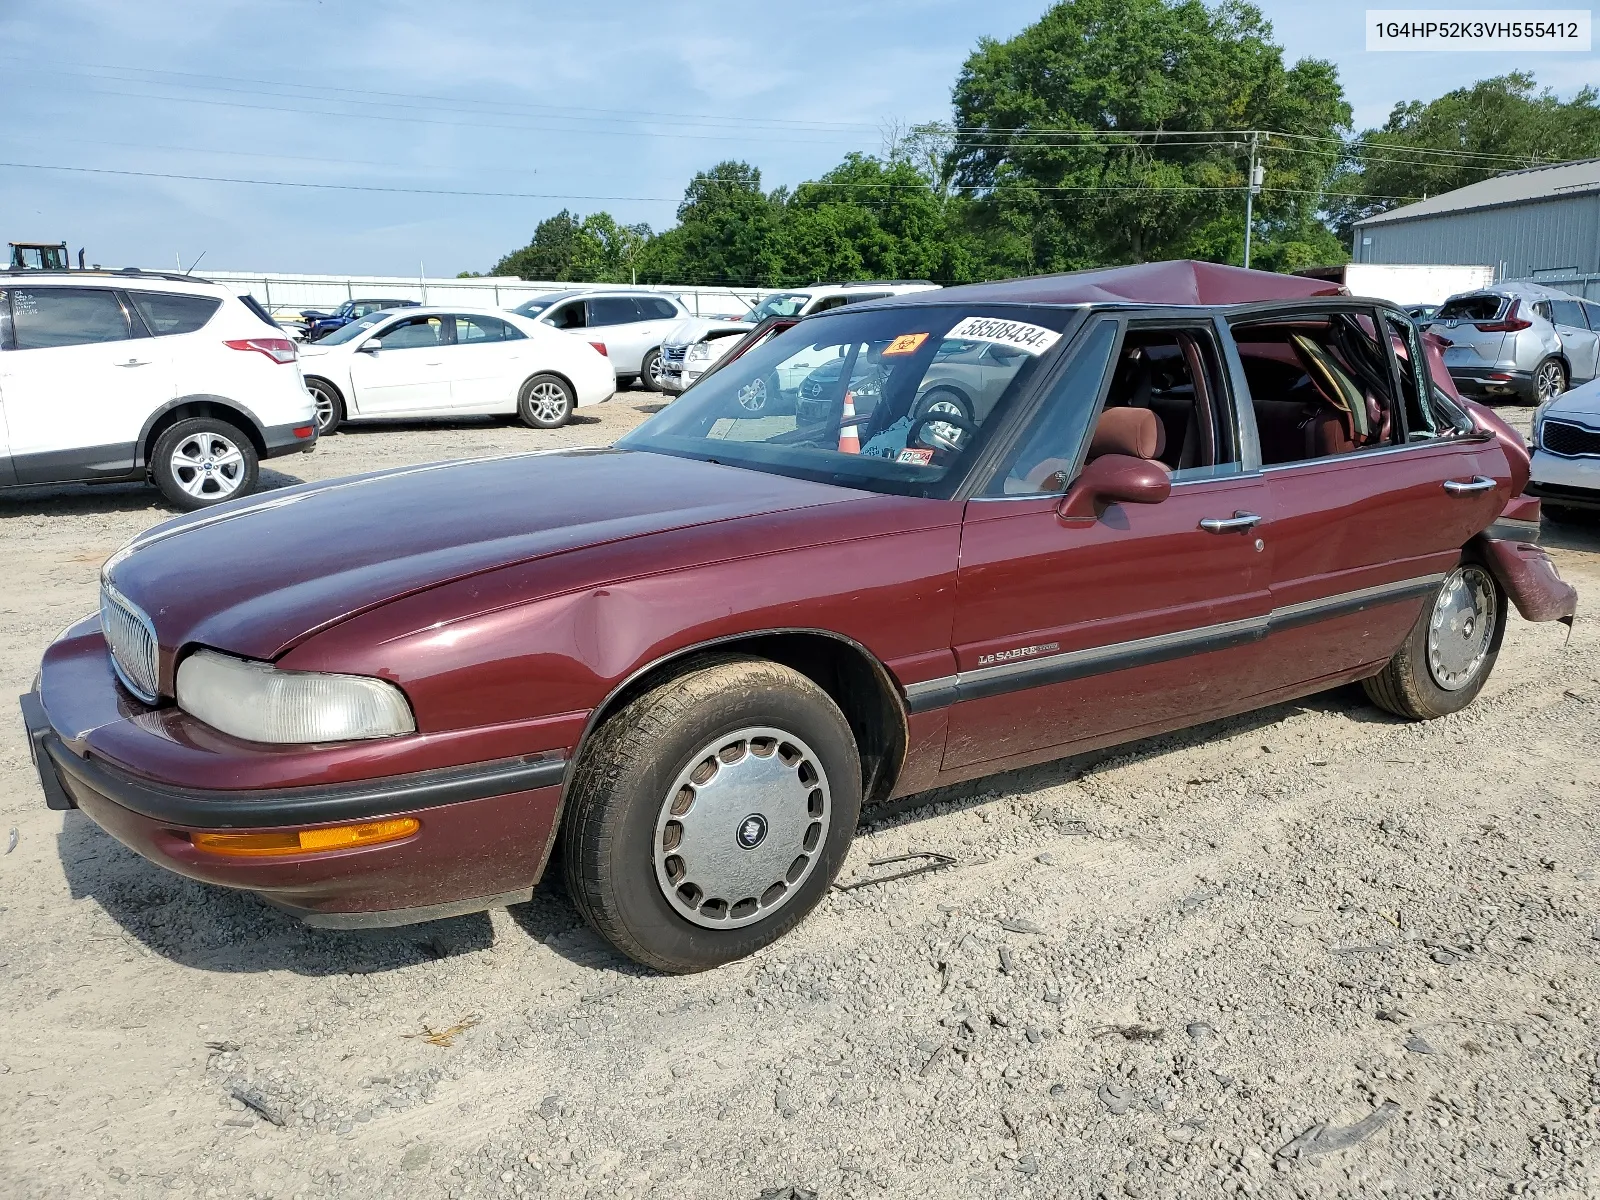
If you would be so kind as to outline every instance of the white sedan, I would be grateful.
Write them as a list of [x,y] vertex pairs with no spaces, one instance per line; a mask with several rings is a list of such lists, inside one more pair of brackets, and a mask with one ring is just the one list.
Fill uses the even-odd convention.
[[548,429],[565,425],[576,408],[605,401],[615,393],[617,376],[601,349],[523,317],[500,310],[416,307],[374,312],[298,350],[307,388],[316,399],[319,434],[330,435],[345,421],[516,413],[529,426]]

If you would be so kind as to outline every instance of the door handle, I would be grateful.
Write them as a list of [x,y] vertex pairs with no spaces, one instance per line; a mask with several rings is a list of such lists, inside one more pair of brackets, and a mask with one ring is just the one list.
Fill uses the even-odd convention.
[[114,364],[119,367],[134,367],[146,365],[150,365],[153,360],[140,360],[129,358],[131,359]]
[[1451,495],[1468,495],[1491,490],[1497,486],[1494,479],[1476,474],[1470,481],[1446,480],[1443,484],[1444,490]]
[[1237,510],[1231,518],[1208,518],[1200,520],[1199,527],[1211,533],[1224,533],[1245,531],[1259,524],[1262,519],[1260,515]]

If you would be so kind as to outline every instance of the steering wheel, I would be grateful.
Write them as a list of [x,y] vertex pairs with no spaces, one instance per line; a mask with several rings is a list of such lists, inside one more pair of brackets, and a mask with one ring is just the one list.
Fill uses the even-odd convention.
[[[915,442],[921,442],[923,446],[942,452],[958,452],[968,437],[977,436],[977,425],[959,413],[944,411],[931,411],[913,419],[907,431],[906,441],[908,446]],[[921,431],[927,426],[937,424],[952,426],[967,436],[958,441],[930,430],[925,438]]]

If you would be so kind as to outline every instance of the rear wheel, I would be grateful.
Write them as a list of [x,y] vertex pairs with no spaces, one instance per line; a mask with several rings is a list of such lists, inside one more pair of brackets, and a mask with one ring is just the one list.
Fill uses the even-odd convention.
[[529,426],[542,429],[553,429],[565,425],[570,419],[575,407],[575,397],[570,385],[555,375],[543,374],[534,377],[525,383],[519,395],[519,417]]
[[1474,700],[1491,672],[1502,641],[1506,619],[1506,598],[1491,573],[1480,563],[1464,562],[1448,575],[1432,601],[1424,607],[1406,641],[1380,674],[1363,682],[1369,698],[1384,710],[1415,720],[1432,719],[1462,710]]
[[1536,403],[1543,403],[1552,399],[1566,391],[1567,379],[1565,368],[1559,360],[1552,358],[1543,361],[1536,369],[1534,377]]
[[568,890],[587,921],[624,954],[664,972],[685,973],[711,968],[751,954],[789,931],[821,900],[843,864],[861,807],[859,755],[848,724],[832,699],[809,679],[788,668],[765,660],[723,659],[671,679],[627,705],[596,730],[574,777],[561,837]]
[[313,396],[316,406],[316,421],[319,437],[326,437],[337,431],[344,418],[344,408],[342,399],[332,385],[320,379],[311,378],[306,380],[306,388]]
[[180,420],[160,435],[152,449],[149,468],[153,481],[168,501],[181,510],[190,511],[214,505],[253,491],[258,480],[258,455],[248,438],[236,426],[215,418],[203,417]]

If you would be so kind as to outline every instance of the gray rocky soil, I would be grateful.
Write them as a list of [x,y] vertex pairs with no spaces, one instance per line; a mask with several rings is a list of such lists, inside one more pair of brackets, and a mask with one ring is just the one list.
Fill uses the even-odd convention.
[[[0,1195],[20,1197],[762,1197],[1089,1197],[1600,1196],[1600,837],[1595,820],[1600,760],[1600,526],[1547,526],[1546,542],[1585,600],[1575,631],[1512,620],[1495,674],[1481,699],[1460,716],[1415,726],[1382,715],[1350,688],[1226,722],[915,798],[869,818],[841,879],[872,877],[869,861],[918,850],[952,856],[948,869],[833,894],[794,934],[750,960],[694,978],[663,978],[633,966],[588,932],[556,883],[517,909],[362,935],[309,930],[254,899],[188,882],[147,865],[80,816],[45,811],[13,703],[0,710]],[[60,488],[0,495],[0,685],[22,693],[56,630],[94,607],[98,566],[122,541],[169,515],[146,489]],[[471,453],[610,441],[654,406],[629,392],[554,434],[496,423],[350,429],[306,457],[268,465],[272,485]]]

